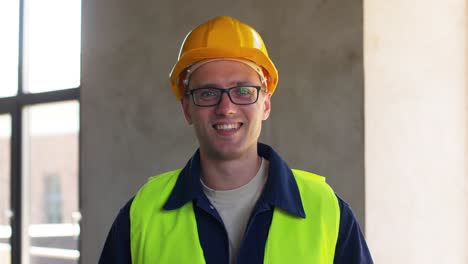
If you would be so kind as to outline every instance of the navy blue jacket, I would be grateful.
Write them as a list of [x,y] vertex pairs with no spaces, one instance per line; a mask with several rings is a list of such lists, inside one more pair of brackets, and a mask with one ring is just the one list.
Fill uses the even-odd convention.
[[[253,211],[241,243],[237,259],[237,263],[263,263],[264,250],[273,213],[273,208],[278,207],[291,214],[300,217],[305,217],[298,188],[291,170],[278,154],[269,146],[258,143],[258,154],[270,161],[269,174],[264,189]],[[200,242],[207,264],[229,263],[229,245],[227,235],[221,218],[203,192],[200,180],[200,159],[198,150],[183,169],[170,196],[164,205],[164,209],[171,210],[179,208],[188,202],[192,202],[196,218]],[[362,264],[373,263],[370,253],[358,223],[349,205],[338,197],[340,212],[340,225],[334,260],[334,264]],[[130,221],[129,212],[133,197],[120,211],[113,224],[106,240],[99,262],[101,264],[131,264],[130,236]]]

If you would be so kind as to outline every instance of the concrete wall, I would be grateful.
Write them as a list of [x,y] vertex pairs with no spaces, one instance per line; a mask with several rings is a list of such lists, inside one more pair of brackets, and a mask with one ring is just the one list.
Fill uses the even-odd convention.
[[438,1],[434,0],[367,0],[365,4],[365,69],[366,83],[365,94],[366,108],[366,226],[369,245],[372,249],[375,262],[383,264],[398,263],[444,263],[457,264],[468,263],[468,155],[467,24],[467,2],[463,0]]
[[105,0],[99,1],[83,0],[82,72],[81,101],[81,207],[82,214],[81,263],[95,263],[113,219],[122,205],[131,197],[149,176],[184,165],[197,146],[193,133],[184,120],[180,106],[171,93],[168,83],[168,74],[174,63],[181,43],[187,32],[205,20],[218,15],[231,15],[252,25],[262,34],[280,74],[280,84],[273,98],[271,119],[265,123],[262,140],[274,146],[292,166],[325,175],[338,193],[352,205],[362,225],[364,218],[364,183],[362,21],[362,1],[316,0],[311,1],[303,0],[218,1],[212,0],[188,1],[143,1]]

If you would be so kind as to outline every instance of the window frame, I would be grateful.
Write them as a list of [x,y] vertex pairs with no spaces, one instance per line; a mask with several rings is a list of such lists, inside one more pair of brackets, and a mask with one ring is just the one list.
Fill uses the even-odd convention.
[[[11,250],[11,264],[22,264],[22,247],[25,234],[23,223],[23,200],[22,202],[23,192],[22,188],[23,180],[22,166],[23,164],[23,137],[24,133],[23,124],[23,115],[22,111],[25,107],[40,104],[76,100],[80,105],[80,92],[81,82],[79,87],[52,91],[33,93],[25,93],[23,85],[23,75],[24,36],[24,4],[25,0],[19,0],[19,18],[18,55],[18,86],[17,94],[13,96],[0,98],[0,114],[9,114],[11,118],[10,159],[10,207],[14,215],[10,220],[12,235],[10,240]],[[80,195],[81,177],[81,159],[78,158],[78,193]],[[78,142],[81,142],[81,128],[78,132]],[[78,200],[78,206],[81,210],[81,197],[79,195]],[[78,243],[78,251],[82,244]],[[80,258],[77,263],[82,263]],[[77,156],[80,157],[80,152]],[[81,112],[81,106],[79,111]]]

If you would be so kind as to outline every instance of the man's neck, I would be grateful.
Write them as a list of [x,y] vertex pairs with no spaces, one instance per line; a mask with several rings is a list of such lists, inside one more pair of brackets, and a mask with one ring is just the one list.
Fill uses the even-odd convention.
[[217,160],[211,159],[206,155],[200,154],[200,159],[202,171],[202,178],[204,183],[209,187],[215,190],[229,190],[238,188],[248,183],[257,173],[261,164],[261,159],[255,150],[248,153],[238,158],[230,160]]

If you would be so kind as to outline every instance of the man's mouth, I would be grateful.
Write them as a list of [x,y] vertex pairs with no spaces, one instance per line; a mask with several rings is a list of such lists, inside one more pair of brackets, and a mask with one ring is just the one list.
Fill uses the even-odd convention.
[[234,130],[239,129],[242,125],[242,123],[231,123],[229,124],[216,124],[213,126],[216,130],[225,131]]

